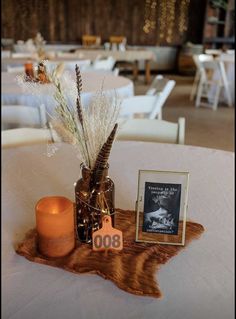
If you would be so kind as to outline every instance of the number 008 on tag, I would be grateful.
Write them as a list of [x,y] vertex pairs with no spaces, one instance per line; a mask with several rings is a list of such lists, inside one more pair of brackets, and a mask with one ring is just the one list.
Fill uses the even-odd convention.
[[102,228],[97,231],[94,232],[92,236],[93,248],[94,251],[115,250],[122,250],[123,248],[123,235],[121,231],[116,229],[112,227],[111,222],[111,217],[109,216],[104,216],[102,222]]

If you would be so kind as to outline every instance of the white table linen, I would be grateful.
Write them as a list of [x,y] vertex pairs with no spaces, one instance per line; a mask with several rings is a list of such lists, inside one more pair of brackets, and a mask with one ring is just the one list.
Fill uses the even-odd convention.
[[[112,96],[116,95],[122,98],[130,97],[134,95],[134,86],[132,81],[124,77],[120,76],[115,76],[111,74],[104,72],[94,72],[85,72],[81,73],[82,77],[83,85],[81,97],[83,105],[88,105],[92,97],[96,92],[100,91],[103,84],[103,90],[107,95]],[[36,106],[40,104],[44,104],[48,113],[53,114],[56,103],[53,97],[53,89],[51,84],[46,84],[42,85],[41,94],[39,98],[27,92],[24,92],[22,88],[18,84],[16,80],[16,74],[2,72],[2,92],[1,99],[2,105],[23,105]]]
[[111,153],[109,174],[115,183],[116,193],[116,206],[125,209],[134,209],[137,193],[138,169],[190,171],[189,200],[187,218],[202,224],[205,228],[205,232],[199,239],[192,242],[181,252],[158,271],[158,281],[163,295],[162,299],[136,296],[122,291],[111,282],[94,275],[77,275],[58,269],[33,263],[16,254],[14,250],[15,244],[21,240],[27,230],[35,226],[35,213],[34,208],[37,201],[44,196],[59,195],[74,199],[73,183],[79,178],[79,162],[71,146],[63,144],[52,158],[46,156],[46,145],[8,149],[3,151],[2,160],[2,258],[3,294],[2,313],[4,319],[66,319],[132,319],[209,319],[234,319],[234,313],[234,169],[234,153],[189,146],[134,142],[116,142]]

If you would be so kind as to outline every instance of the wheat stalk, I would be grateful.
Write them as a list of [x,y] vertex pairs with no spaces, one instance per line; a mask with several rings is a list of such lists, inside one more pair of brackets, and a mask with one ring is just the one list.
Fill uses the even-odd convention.
[[86,151],[87,153],[89,167],[91,167],[91,163],[88,149],[87,140],[87,134],[85,127],[84,128],[83,114],[81,100],[82,82],[81,74],[79,68],[77,64],[76,64],[75,68],[76,74],[76,81],[77,87],[78,97],[76,101],[78,118],[81,125],[84,139]]
[[88,106],[84,106],[81,101],[82,81],[80,70],[77,65],[75,70],[76,76],[76,81],[66,72],[61,75],[63,66],[59,65],[53,70],[47,73],[51,83],[46,87],[37,83],[25,82],[23,77],[18,77],[18,82],[23,89],[37,98],[40,104],[44,103],[47,110],[52,108],[45,101],[45,91],[48,90],[47,95],[53,94],[56,105],[53,112],[48,113],[58,134],[66,141],[74,146],[79,153],[79,157],[83,160],[86,166],[93,170],[98,163],[98,154],[101,161],[99,153],[106,142],[117,121],[120,107],[117,97],[113,101],[111,97],[105,94],[102,89],[93,96]]

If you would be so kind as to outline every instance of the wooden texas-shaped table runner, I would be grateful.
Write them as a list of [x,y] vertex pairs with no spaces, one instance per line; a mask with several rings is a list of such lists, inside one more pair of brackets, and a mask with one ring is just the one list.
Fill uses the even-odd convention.
[[79,244],[71,254],[63,258],[49,259],[40,254],[37,249],[37,234],[35,229],[31,230],[27,233],[23,242],[19,244],[16,252],[31,261],[38,263],[56,267],[78,274],[87,273],[94,273],[112,281],[121,289],[133,294],[145,296],[150,296],[158,298],[162,296],[159,286],[155,279],[157,271],[161,265],[166,263],[169,259],[177,254],[181,250],[186,248],[186,246],[192,239],[196,239],[203,233],[204,229],[202,225],[194,222],[187,221],[186,228],[186,237],[185,246],[168,245],[164,245],[144,243],[136,243],[134,239],[135,237],[135,212],[118,209],[117,210],[115,227],[123,231],[124,243],[123,251],[118,251],[98,252],[92,251],[91,245],[85,244]]

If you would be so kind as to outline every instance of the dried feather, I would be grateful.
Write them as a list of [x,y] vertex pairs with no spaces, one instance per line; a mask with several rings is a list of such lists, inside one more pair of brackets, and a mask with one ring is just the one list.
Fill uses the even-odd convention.
[[96,161],[95,164],[94,170],[96,174],[96,170],[100,169],[104,169],[107,165],[111,149],[115,136],[118,125],[117,123],[116,123],[107,140],[104,144],[99,153]]
[[[102,178],[103,178],[103,171],[108,165],[108,161],[111,149],[115,136],[118,125],[117,123],[116,123],[107,140],[104,144],[99,153],[96,160],[91,180],[90,185],[91,189],[95,188],[100,187],[99,184],[100,183]],[[96,197],[95,193],[94,193],[91,199],[91,205],[96,202]]]

